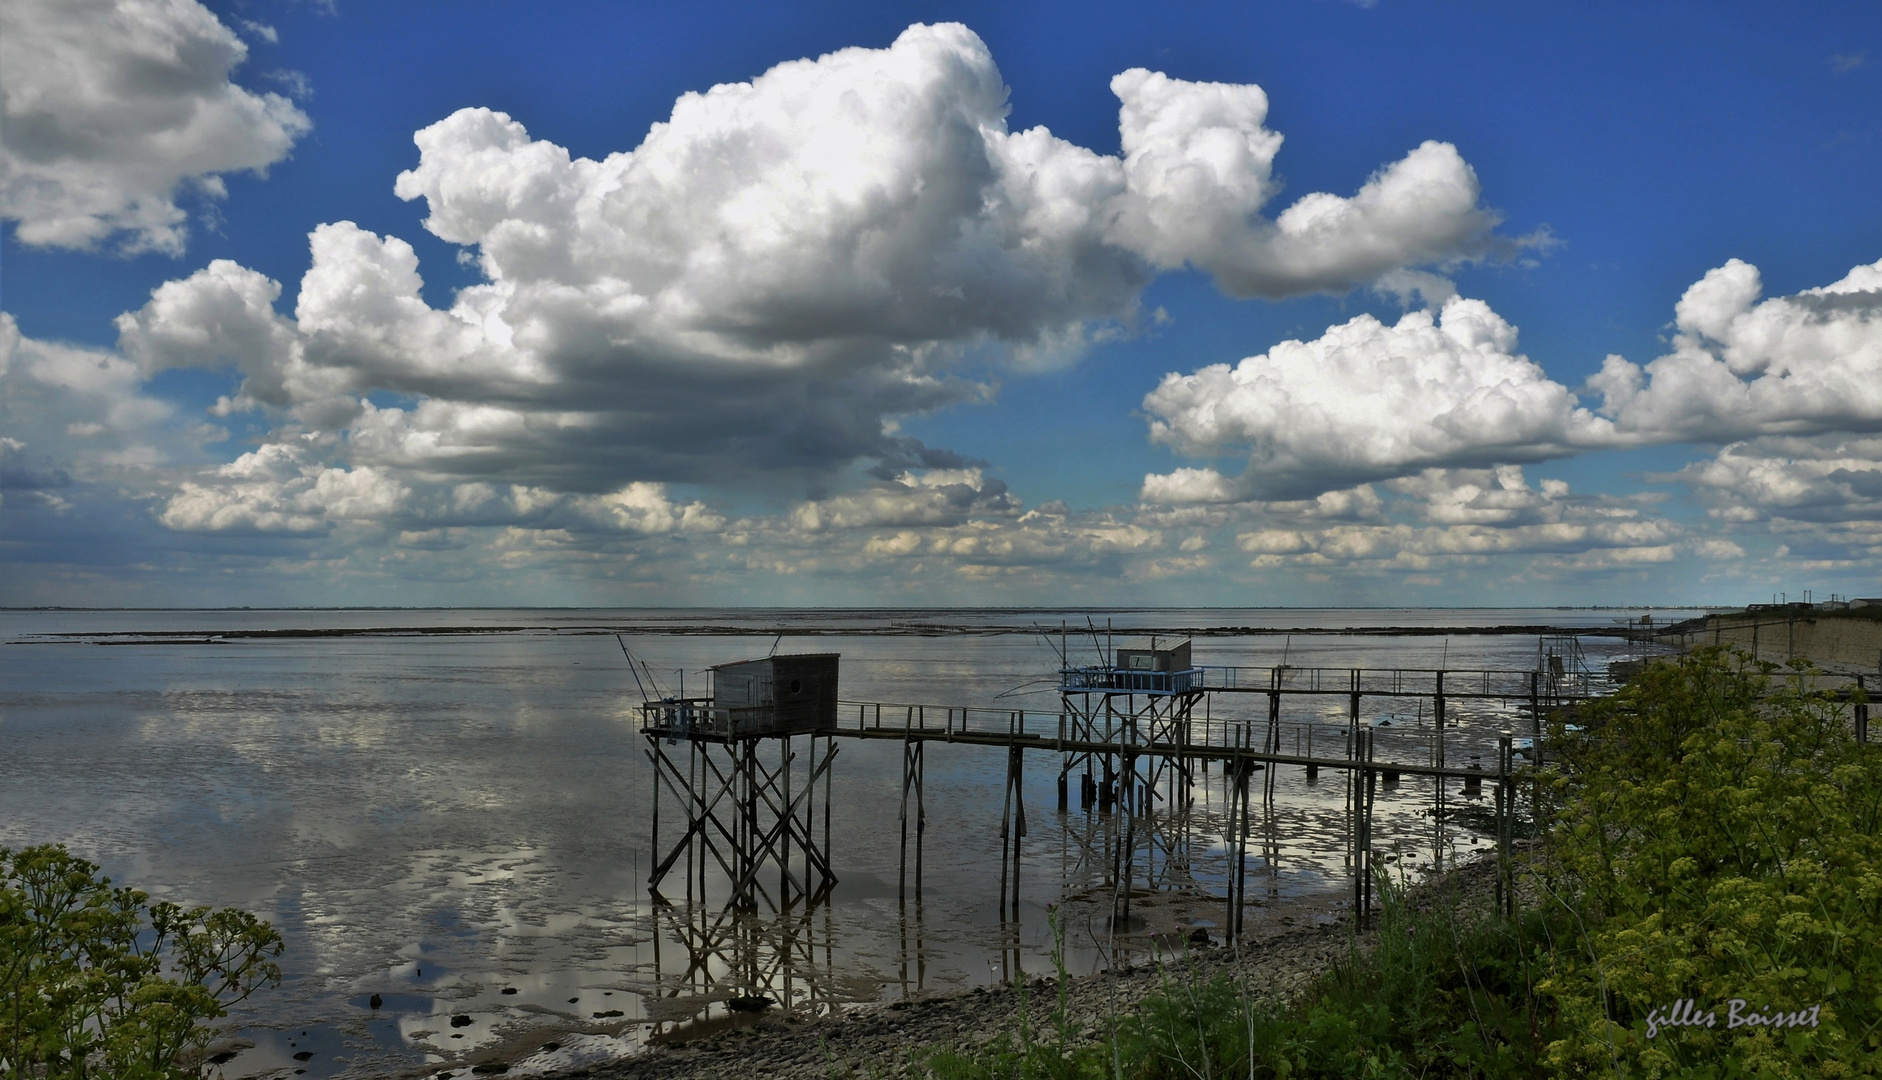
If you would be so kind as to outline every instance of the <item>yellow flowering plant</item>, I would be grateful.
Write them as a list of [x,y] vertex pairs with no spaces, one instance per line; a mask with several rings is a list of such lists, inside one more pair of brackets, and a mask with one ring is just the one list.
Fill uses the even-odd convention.
[[274,960],[284,950],[281,936],[267,923],[240,909],[185,908],[112,883],[95,866],[56,845],[11,851],[0,847],[0,1077],[37,1077],[46,1080],[178,1080],[201,1075],[202,1048],[212,1031],[207,1025],[261,986],[280,983],[281,974]]
[[1558,815],[1537,866],[1557,923],[1575,938],[1558,942],[1539,992],[1554,1002],[1560,1027],[1544,1058],[1558,1074],[1660,1077],[1838,1077],[1882,1074],[1882,747],[1855,742],[1848,702],[1812,686],[1819,680],[1802,664],[1786,673],[1738,654],[1713,650],[1647,666],[1624,691],[1592,708],[1574,735],[1558,717],[1555,735],[1564,768],[1556,784]]

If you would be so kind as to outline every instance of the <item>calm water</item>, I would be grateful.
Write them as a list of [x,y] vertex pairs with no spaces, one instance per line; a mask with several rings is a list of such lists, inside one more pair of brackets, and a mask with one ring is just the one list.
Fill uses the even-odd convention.
[[[1051,965],[1047,905],[1057,905],[1072,970],[1094,970],[1119,943],[1105,924],[1102,852],[1110,818],[1056,808],[1056,759],[1029,758],[1020,918],[1003,924],[997,908],[1002,752],[956,745],[931,745],[926,764],[929,821],[920,901],[897,902],[900,745],[843,740],[837,763],[833,864],[841,881],[831,901],[811,911],[735,920],[714,907],[654,906],[645,889],[652,776],[631,709],[641,699],[613,634],[617,629],[667,692],[702,693],[708,665],[779,651],[841,652],[845,699],[1055,710],[1056,628],[1085,626],[1286,628],[1520,625],[1611,627],[1622,611],[1212,609],[1133,611],[408,611],[2,612],[0,623],[0,846],[59,841],[161,899],[249,908],[272,921],[287,939],[284,985],[261,994],[236,1017],[246,1047],[224,1068],[227,1077],[429,1074],[446,1064],[496,1054],[522,1075],[630,1052],[671,1023],[724,1014],[708,1001],[751,985],[818,1009],[968,986]],[[1340,818],[1345,780],[1278,770],[1265,842],[1250,850],[1251,900],[1301,918],[1340,896],[1348,881]],[[1532,669],[1538,642],[1532,634],[1409,637],[1380,633],[1328,636],[1251,633],[1196,638],[1197,664]],[[1159,890],[1136,905],[1151,930],[1221,922],[1223,794],[1219,772],[1196,784],[1193,810],[1159,819]],[[1432,858],[1428,782],[1381,793],[1376,836],[1414,870]],[[1462,710],[1450,760],[1490,750],[1509,713],[1489,705]],[[216,639],[241,630],[464,630]],[[1630,650],[1617,638],[1584,640],[1593,667]],[[1266,703],[1216,704],[1217,720]]]

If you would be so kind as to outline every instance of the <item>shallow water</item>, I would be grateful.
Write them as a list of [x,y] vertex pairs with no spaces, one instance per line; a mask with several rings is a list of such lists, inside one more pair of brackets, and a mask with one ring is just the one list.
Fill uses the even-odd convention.
[[[955,988],[1050,968],[1053,938],[1046,907],[1056,904],[1070,970],[1095,970],[1113,945],[1102,853],[1112,817],[1056,807],[1056,757],[1028,759],[1019,919],[1000,920],[998,879],[1003,761],[999,749],[933,744],[926,751],[927,828],[920,896],[898,901],[900,744],[840,740],[831,852],[839,883],[828,904],[779,916],[733,917],[722,912],[723,882],[709,876],[706,906],[656,905],[646,891],[652,775],[633,708],[642,699],[613,630],[660,684],[654,693],[703,692],[706,666],[770,652],[841,652],[844,699],[1056,711],[1057,626],[1085,627],[1087,613],[1016,611],[474,611],[3,612],[0,623],[0,846],[58,841],[162,899],[250,908],[285,934],[284,983],[239,1009],[241,1051],[223,1068],[226,1077],[386,1075],[494,1054],[523,1074],[627,1052],[678,1023],[728,1023],[705,999],[755,987],[816,1009]],[[1250,858],[1250,900],[1273,909],[1304,898],[1333,906],[1347,887],[1342,778],[1282,768]],[[1332,636],[1247,633],[1196,638],[1197,664],[1531,669],[1538,644],[1534,635]],[[1187,813],[1158,812],[1160,886],[1133,905],[1149,931],[1222,922],[1224,791],[1219,771],[1197,781]],[[1624,611],[1203,610],[1090,612],[1096,626],[1286,628],[1521,625],[1610,626]],[[1430,783],[1409,780],[1380,794],[1375,840],[1413,869],[1431,859]],[[1491,705],[1460,708],[1451,761],[1491,749],[1510,712]],[[1616,638],[1585,640],[1594,667],[1631,649]],[[388,631],[328,636],[223,637],[248,631]],[[1215,703],[1216,720],[1265,708],[1265,701]],[[1313,708],[1290,701],[1289,724],[1315,720]],[[1066,633],[1075,659],[1093,640]]]

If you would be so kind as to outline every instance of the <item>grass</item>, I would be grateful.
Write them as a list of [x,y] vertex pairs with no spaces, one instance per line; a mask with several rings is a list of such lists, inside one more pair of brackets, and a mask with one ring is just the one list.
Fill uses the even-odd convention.
[[938,1050],[925,1061],[936,1080],[1065,1080],[1352,1076],[1371,1077],[1535,1075],[1551,1031],[1551,1019],[1534,991],[1541,970],[1533,959],[1547,945],[1549,928],[1539,915],[1510,923],[1446,896],[1414,907],[1403,888],[1386,886],[1378,929],[1370,949],[1351,942],[1348,953],[1292,1001],[1259,1000],[1225,970],[1206,976],[1166,971],[1160,988],[1114,1021],[1102,1042],[1077,1046],[1067,1039],[1063,996],[1043,1034],[1022,1025],[977,1051]]

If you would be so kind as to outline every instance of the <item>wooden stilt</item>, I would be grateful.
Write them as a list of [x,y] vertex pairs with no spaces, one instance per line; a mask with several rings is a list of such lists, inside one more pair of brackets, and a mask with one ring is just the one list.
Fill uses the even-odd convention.
[[1856,677],[1857,690],[1863,695],[1865,700],[1856,704],[1854,712],[1856,736],[1859,743],[1867,743],[1869,720],[1869,706],[1866,699],[1866,676],[1859,673]]
[[1501,733],[1499,740],[1498,768],[1499,772],[1496,806],[1498,855],[1497,898],[1499,912],[1513,916],[1514,904],[1512,869],[1510,861],[1513,826],[1513,786],[1511,782],[1512,748],[1512,733],[1506,730]]

